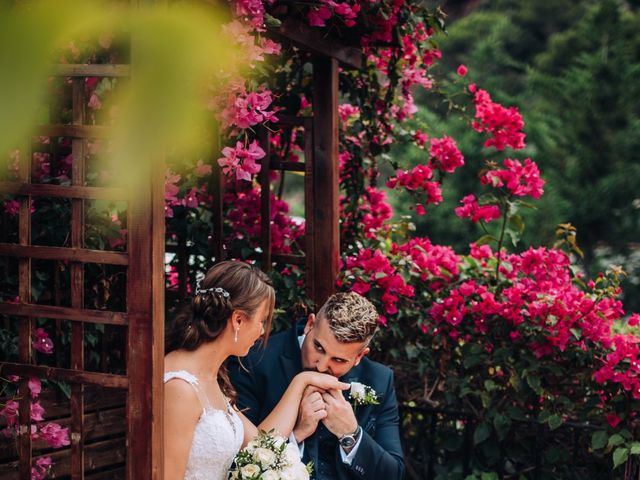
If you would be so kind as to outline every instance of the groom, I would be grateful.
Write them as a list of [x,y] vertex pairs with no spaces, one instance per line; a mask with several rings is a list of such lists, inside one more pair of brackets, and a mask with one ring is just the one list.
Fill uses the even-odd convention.
[[314,370],[333,375],[345,382],[358,382],[374,388],[379,403],[354,407],[341,392],[331,391],[324,392],[308,387],[301,402],[297,422],[289,440],[297,442],[302,452],[304,462],[313,461],[315,480],[347,480],[352,479],[375,480],[394,480],[403,478],[404,468],[399,431],[399,417],[393,382],[393,375],[390,369],[365,357],[369,351],[368,345],[377,328],[378,316],[374,306],[367,300],[354,292],[336,294],[329,298],[316,315],[310,314],[305,324],[298,323],[291,330],[272,336],[265,349],[254,347],[248,355],[241,360],[242,367],[236,358],[228,364],[231,380],[238,392],[238,407],[256,424],[263,420],[278,402],[294,376],[302,370]]

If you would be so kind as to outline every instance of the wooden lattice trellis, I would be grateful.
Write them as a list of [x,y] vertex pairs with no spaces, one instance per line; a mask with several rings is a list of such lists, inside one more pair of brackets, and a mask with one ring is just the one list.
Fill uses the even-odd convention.
[[[87,125],[85,77],[129,77],[129,65],[60,65],[55,74],[72,80],[73,120],[71,124],[52,124],[39,127],[37,135],[72,138],[72,184],[68,186],[32,183],[31,140],[22,150],[18,181],[0,182],[0,195],[16,195],[20,200],[17,243],[0,243],[0,257],[19,259],[19,303],[0,302],[0,315],[19,319],[19,361],[0,363],[0,375],[19,375],[19,422],[18,461],[0,473],[1,478],[29,478],[32,462],[28,376],[65,381],[72,385],[69,426],[71,435],[70,459],[56,474],[76,479],[121,478],[124,474],[131,479],[162,479],[162,388],[164,324],[164,184],[161,168],[152,169],[145,185],[139,185],[134,197],[124,189],[86,186],[85,177],[88,139],[105,138],[110,132],[104,127]],[[273,160],[264,162],[260,179],[262,186],[262,265],[267,271],[273,261],[305,266],[308,295],[318,306],[333,292],[339,257],[338,161],[338,68],[360,68],[362,60],[360,50],[338,44],[310,28],[288,19],[271,33],[313,55],[314,117],[282,117],[275,128],[302,127],[305,133],[305,163],[295,164]],[[270,169],[282,171],[302,171],[305,175],[306,250],[303,256],[274,254],[271,250],[269,176]],[[125,464],[107,455],[99,461],[89,456],[85,445],[87,424],[94,425],[98,412],[86,413],[100,401],[86,402],[86,390],[93,387],[126,392]],[[99,199],[127,201],[127,247],[125,252],[87,249],[84,243],[85,202]],[[87,370],[84,356],[85,324],[98,324],[126,329],[126,370],[122,375]],[[84,267],[88,264],[123,266],[126,271],[126,311],[86,309]],[[40,198],[67,199],[71,206],[71,230],[69,245],[64,247],[33,245],[31,235],[33,201]],[[31,342],[38,317],[72,323],[69,367],[35,365]],[[32,304],[31,279],[34,259],[69,263],[71,306]],[[222,182],[219,169],[215,169],[212,194],[214,198],[212,226],[215,240],[212,257],[225,258],[222,233]],[[180,278],[181,291],[186,294],[188,252],[179,244],[178,253],[183,259]],[[103,428],[118,431],[116,423],[120,418],[117,413]],[[268,133],[264,132],[262,143],[268,153]],[[110,463],[118,463],[117,469],[109,470]]]
[[[18,244],[0,244],[0,256],[19,258],[19,303],[0,302],[0,313],[19,319],[19,361],[15,363],[0,363],[0,374],[20,375],[19,396],[19,478],[30,478],[32,462],[32,449],[28,375],[71,383],[70,462],[68,473],[72,479],[85,479],[84,438],[85,386],[127,390],[126,466],[127,478],[161,478],[161,425],[164,313],[164,281],[163,277],[164,239],[163,180],[155,174],[161,169],[150,168],[150,175],[145,185],[138,185],[135,196],[123,188],[86,187],[85,176],[88,139],[104,138],[109,132],[103,127],[86,125],[85,107],[87,103],[84,84],[86,77],[127,77],[130,69],[128,65],[60,65],[56,75],[72,79],[72,100],[73,122],[69,125],[52,124],[38,127],[37,135],[72,138],[72,185],[33,184],[31,168],[31,141],[22,149],[18,181],[0,183],[0,194],[17,195],[20,199]],[[122,200],[127,201],[127,252],[95,250],[84,248],[85,202],[97,199]],[[116,374],[88,371],[85,367],[85,341],[84,326],[89,323],[126,327],[126,374]],[[124,312],[86,309],[84,299],[84,264],[119,265],[126,268],[126,308]],[[69,199],[71,206],[71,233],[68,247],[31,245],[32,204],[34,198]],[[71,322],[70,368],[35,365],[32,344],[35,318],[58,319]],[[50,260],[68,263],[70,272],[71,307],[32,304],[31,280],[33,260]]]
[[[298,127],[304,128],[304,163],[288,162],[271,159],[268,130],[262,130],[261,144],[266,153],[260,174],[261,194],[261,266],[268,272],[273,262],[304,266],[307,294],[316,306],[321,305],[335,290],[335,280],[338,274],[340,248],[339,235],[338,121],[339,85],[338,79],[339,67],[357,69],[362,67],[362,51],[354,47],[346,46],[289,17],[280,27],[272,29],[271,33],[282,41],[289,42],[312,55],[313,73],[313,116],[305,117],[279,116],[279,121],[271,127],[276,130]],[[304,186],[305,220],[305,255],[287,255],[272,253],[270,214],[271,210],[269,174],[271,170],[304,172],[305,178]],[[222,187],[219,168],[215,165],[217,172],[214,193],[214,258],[225,258],[222,230]]]

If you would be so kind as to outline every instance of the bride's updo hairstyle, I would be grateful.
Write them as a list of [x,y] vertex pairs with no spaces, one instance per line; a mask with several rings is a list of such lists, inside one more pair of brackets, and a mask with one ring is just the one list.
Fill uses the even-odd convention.
[[[270,280],[266,274],[254,266],[238,261],[223,261],[213,266],[207,273],[195,292],[191,300],[175,317],[171,328],[167,333],[165,345],[165,353],[180,349],[192,351],[205,343],[215,340],[223,333],[231,317],[233,311],[242,311],[249,317],[253,316],[265,299],[269,305],[267,322],[264,326],[265,334],[263,341],[267,339],[271,324],[275,302],[275,292]],[[236,393],[230,381],[226,367],[222,365],[218,373],[218,382],[225,396],[235,403]]]
[[212,266],[194,293],[190,303],[177,314],[166,339],[166,353],[179,349],[194,350],[204,343],[212,341],[219,337],[226,327],[234,310],[239,310],[251,318],[266,298],[269,305],[269,314],[265,327],[266,336],[270,329],[275,300],[275,292],[268,276],[252,265],[238,261],[224,261]]

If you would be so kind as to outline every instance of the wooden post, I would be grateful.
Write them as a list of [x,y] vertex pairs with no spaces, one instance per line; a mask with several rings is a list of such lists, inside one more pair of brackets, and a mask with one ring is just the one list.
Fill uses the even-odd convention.
[[216,123],[213,135],[214,141],[212,163],[212,174],[209,188],[212,198],[212,203],[211,207],[212,211],[212,252],[216,262],[223,261],[226,257],[224,249],[223,222],[223,208],[222,201],[224,185],[224,179],[222,170],[216,159],[221,153],[222,144],[219,131],[219,124]]
[[[31,426],[30,405],[30,390],[28,386],[28,378],[21,375],[19,386],[19,436],[18,443],[19,465],[19,478],[31,478],[32,446],[30,430]],[[32,316],[20,317],[19,330],[19,361],[24,364],[32,364],[32,343],[31,336],[33,332],[33,321]],[[19,246],[28,246],[31,242],[31,214],[32,200],[31,196],[27,196],[21,200],[19,215]],[[19,274],[19,295],[20,303],[31,303],[31,258],[20,258],[18,262]],[[32,160],[31,147],[31,137],[21,152],[19,164],[19,181],[30,184]]]
[[314,95],[313,100],[314,122],[313,134],[314,146],[313,171],[313,210],[307,214],[312,216],[314,244],[313,259],[314,288],[310,295],[316,306],[320,307],[335,290],[335,281],[338,273],[339,255],[339,212],[338,115],[338,62],[335,58],[317,57],[313,61],[313,83]]
[[129,381],[129,392],[127,402],[127,478],[131,480],[144,479],[161,480],[163,476],[162,429],[164,346],[164,187],[160,162],[155,162],[148,167],[150,175],[139,177],[146,179],[145,184],[138,187],[135,195],[130,196],[128,212],[128,224],[130,228],[128,236],[128,249],[130,261],[127,290],[127,305],[129,322],[127,348],[127,374]]
[[262,127],[259,132],[260,142],[264,148],[265,154],[261,162],[261,168],[259,178],[261,189],[261,233],[262,263],[261,267],[264,272],[269,272],[272,267],[271,216],[271,200],[270,181],[269,177],[270,171],[270,161],[271,157],[269,131],[266,127]]
[[[71,386],[72,390],[70,402],[71,408],[71,480],[82,480],[84,476],[83,424],[84,420],[84,385],[78,383]],[[73,198],[71,202],[71,248],[84,248],[84,199]],[[84,186],[85,164],[86,138],[75,138],[72,142],[72,186]],[[84,322],[73,322],[71,336],[71,369],[84,371]],[[84,265],[79,262],[73,262],[70,267],[71,281],[71,307],[80,309],[84,308]],[[72,97],[73,125],[83,125],[85,118],[84,78],[74,78],[73,83]]]

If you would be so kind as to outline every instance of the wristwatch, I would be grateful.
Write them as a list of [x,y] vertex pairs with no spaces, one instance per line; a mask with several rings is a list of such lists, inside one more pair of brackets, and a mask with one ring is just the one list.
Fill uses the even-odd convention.
[[339,442],[340,446],[347,449],[352,447],[356,444],[358,439],[361,432],[361,428],[359,424],[356,430],[352,433],[348,433],[343,435],[339,438]]

